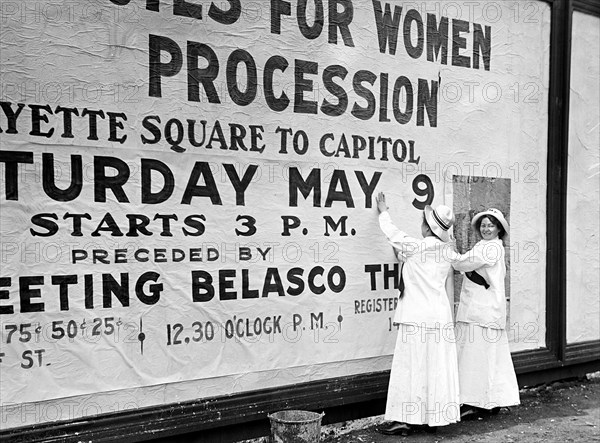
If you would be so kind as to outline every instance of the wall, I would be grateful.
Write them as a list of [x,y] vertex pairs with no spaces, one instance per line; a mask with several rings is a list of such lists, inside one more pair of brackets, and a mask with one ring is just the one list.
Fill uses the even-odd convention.
[[[510,179],[511,350],[539,349],[545,345],[545,228],[550,9],[546,3],[506,4],[496,2],[416,4],[405,2],[387,10],[381,2],[323,2],[322,14],[309,2],[306,21],[294,2],[288,13],[281,1],[273,11],[260,2],[239,4],[234,0],[216,5],[181,2],[95,2],[84,5],[3,3],[1,149],[0,187],[2,250],[1,326],[3,346],[1,387],[3,426],[13,427],[389,369],[395,336],[393,316],[397,268],[391,249],[379,231],[373,195],[386,191],[394,220],[404,229],[417,236],[423,205],[453,204],[453,176]],[[385,39],[384,16],[400,30]]]

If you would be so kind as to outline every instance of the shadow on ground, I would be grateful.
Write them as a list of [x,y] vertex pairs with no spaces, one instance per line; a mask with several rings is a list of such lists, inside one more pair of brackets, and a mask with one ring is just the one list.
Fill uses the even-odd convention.
[[528,389],[521,390],[521,405],[501,411],[499,415],[482,420],[468,421],[440,428],[436,434],[416,433],[407,437],[393,436],[386,436],[377,432],[377,427],[384,421],[382,416],[374,417],[356,422],[349,422],[323,427],[321,443],[363,443],[412,441],[417,442],[520,442],[528,443],[541,442],[587,442],[600,441],[600,373],[596,373],[581,379],[559,382]]

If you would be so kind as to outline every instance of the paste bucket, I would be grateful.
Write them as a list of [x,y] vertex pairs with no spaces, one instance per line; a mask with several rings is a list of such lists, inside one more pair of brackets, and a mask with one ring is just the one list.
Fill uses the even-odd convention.
[[318,413],[300,410],[286,410],[273,413],[268,415],[271,425],[271,439],[272,443],[316,443],[320,442],[321,425],[321,420],[325,413]]

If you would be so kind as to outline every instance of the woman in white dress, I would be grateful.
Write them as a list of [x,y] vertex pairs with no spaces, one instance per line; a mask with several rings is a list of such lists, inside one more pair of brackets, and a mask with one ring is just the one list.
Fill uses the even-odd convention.
[[465,272],[455,326],[458,354],[461,409],[461,419],[475,418],[484,415],[497,414],[501,408],[520,404],[518,385],[510,353],[506,329],[505,277],[506,273],[505,252],[502,239],[509,230],[509,225],[500,210],[491,208],[474,216],[471,226],[483,238],[453,266],[456,270]]
[[446,290],[446,281],[451,269],[451,261],[458,258],[449,241],[449,230],[454,222],[454,215],[449,207],[441,205],[433,209],[429,205],[424,209],[421,229],[422,238],[410,237],[394,225],[388,212],[384,194],[377,195],[380,228],[394,247],[399,259],[403,260],[402,277],[404,287],[394,317],[394,323],[399,325],[391,370],[385,417],[392,424],[379,430],[388,435],[408,435],[416,429],[434,433],[438,426],[443,426],[459,421],[458,367],[451,309]]

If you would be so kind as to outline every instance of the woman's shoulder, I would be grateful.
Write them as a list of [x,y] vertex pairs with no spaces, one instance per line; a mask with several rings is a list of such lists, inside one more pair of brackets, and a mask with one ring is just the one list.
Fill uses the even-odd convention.
[[475,247],[485,247],[491,245],[496,245],[503,246],[503,242],[500,238],[496,237],[496,238],[489,240],[482,239],[477,242],[474,246]]
[[501,239],[486,240],[482,239],[473,245],[471,249],[464,252],[462,257],[478,257],[485,262],[487,266],[492,266],[504,257],[504,248]]

